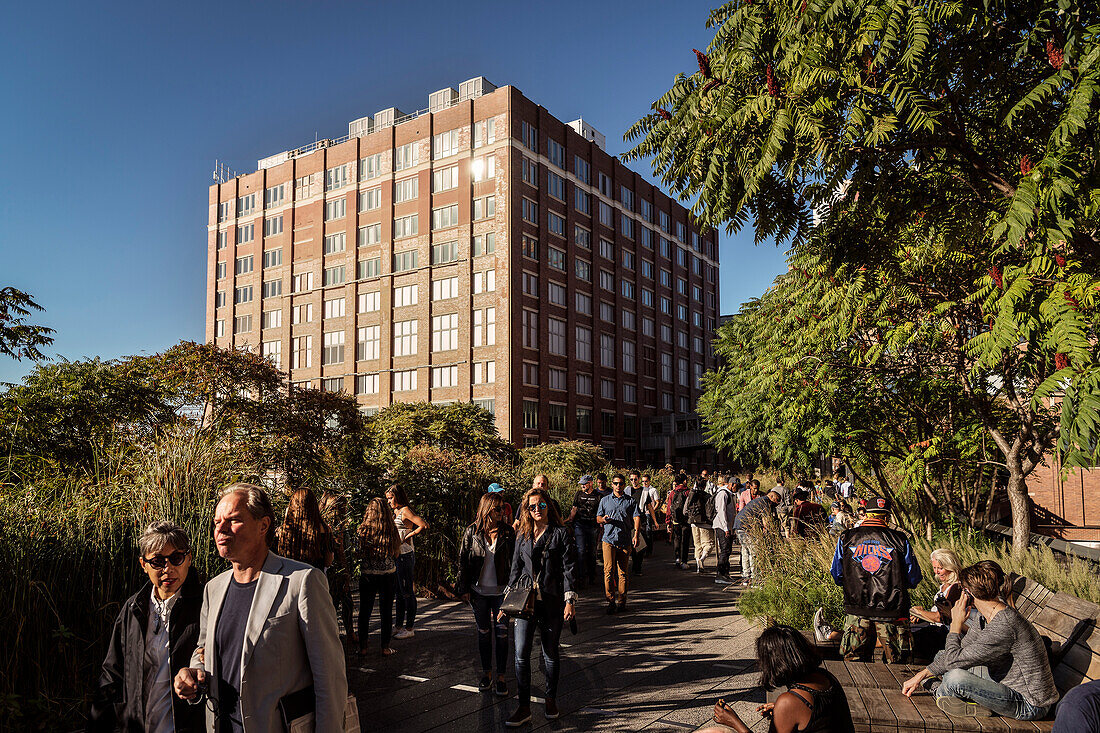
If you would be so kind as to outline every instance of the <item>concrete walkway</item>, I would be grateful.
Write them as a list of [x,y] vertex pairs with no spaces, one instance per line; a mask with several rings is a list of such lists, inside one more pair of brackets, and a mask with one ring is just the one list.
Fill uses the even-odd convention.
[[[561,719],[547,722],[541,704],[534,704],[532,722],[520,730],[601,731],[691,731],[710,721],[715,700],[723,696],[756,731],[768,728],[754,711],[765,699],[756,682],[754,646],[759,629],[737,613],[738,586],[714,585],[713,558],[704,574],[674,570],[669,545],[658,543],[654,556],[646,561],[643,577],[632,576],[627,613],[607,616],[602,593],[585,592],[578,606],[578,634],[564,630],[558,697]],[[348,657],[349,686],[358,699],[363,731],[504,731],[503,721],[516,709],[516,685],[510,655],[507,699],[476,691],[480,674],[472,613],[463,603],[421,600],[414,639],[392,641],[398,653],[387,658],[378,653],[377,617],[372,625],[369,657]],[[541,699],[543,682],[537,638],[532,658],[534,695]]]

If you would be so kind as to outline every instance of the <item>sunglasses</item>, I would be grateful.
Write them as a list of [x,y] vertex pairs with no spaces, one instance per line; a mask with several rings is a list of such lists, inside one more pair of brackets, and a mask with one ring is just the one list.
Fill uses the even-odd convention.
[[544,502],[540,502],[538,503],[533,503],[528,505],[528,510],[532,512],[545,510],[547,508],[547,504]]
[[612,485],[619,486],[623,485],[623,482],[621,481],[614,481]]
[[157,569],[162,569],[166,567],[169,562],[174,566],[180,566],[189,554],[189,552],[176,551],[167,556],[161,555],[157,555],[151,558],[142,558],[143,562]]

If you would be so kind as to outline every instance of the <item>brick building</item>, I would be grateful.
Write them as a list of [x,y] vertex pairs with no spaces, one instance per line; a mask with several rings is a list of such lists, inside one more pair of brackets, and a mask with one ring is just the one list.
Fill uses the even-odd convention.
[[321,141],[260,160],[256,171],[215,183],[209,190],[207,340],[220,346],[259,349],[288,374],[291,383],[349,392],[369,413],[394,401],[472,401],[494,412],[501,434],[520,446],[566,438],[590,440],[625,462],[664,463],[670,441],[642,441],[642,434],[673,415],[690,416],[699,395],[698,377],[715,363],[709,346],[718,320],[718,248],[715,233],[700,234],[683,207],[604,151],[604,138],[582,120],[564,124],[512,86],[497,88],[478,77],[430,96],[428,109],[408,116],[393,108],[351,122],[346,138]]

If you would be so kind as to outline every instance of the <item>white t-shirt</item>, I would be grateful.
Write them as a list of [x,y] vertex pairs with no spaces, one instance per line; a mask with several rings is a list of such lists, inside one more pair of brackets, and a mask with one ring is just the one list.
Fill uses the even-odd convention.
[[720,529],[726,532],[730,532],[730,522],[736,502],[736,498],[732,491],[727,486],[718,488],[715,494],[715,514],[712,524],[712,529]]
[[482,595],[499,595],[502,591],[499,585],[495,565],[495,552],[499,538],[491,544],[486,544],[484,538],[479,537],[478,539],[483,545],[485,552],[485,558],[482,567],[481,573],[477,582],[474,588]]

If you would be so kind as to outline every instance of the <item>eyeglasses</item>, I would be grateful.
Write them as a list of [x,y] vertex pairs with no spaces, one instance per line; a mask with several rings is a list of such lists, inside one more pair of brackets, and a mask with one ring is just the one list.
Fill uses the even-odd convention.
[[623,482],[621,481],[612,481],[613,485],[618,486],[624,485],[623,484]]
[[191,553],[187,552],[177,551],[168,556],[160,555],[156,555],[151,558],[142,558],[143,562],[157,569],[164,569],[169,562],[174,566],[180,566],[186,558]]
[[533,503],[528,505],[528,509],[530,512],[546,510],[547,504],[544,502],[540,502],[538,503]]

